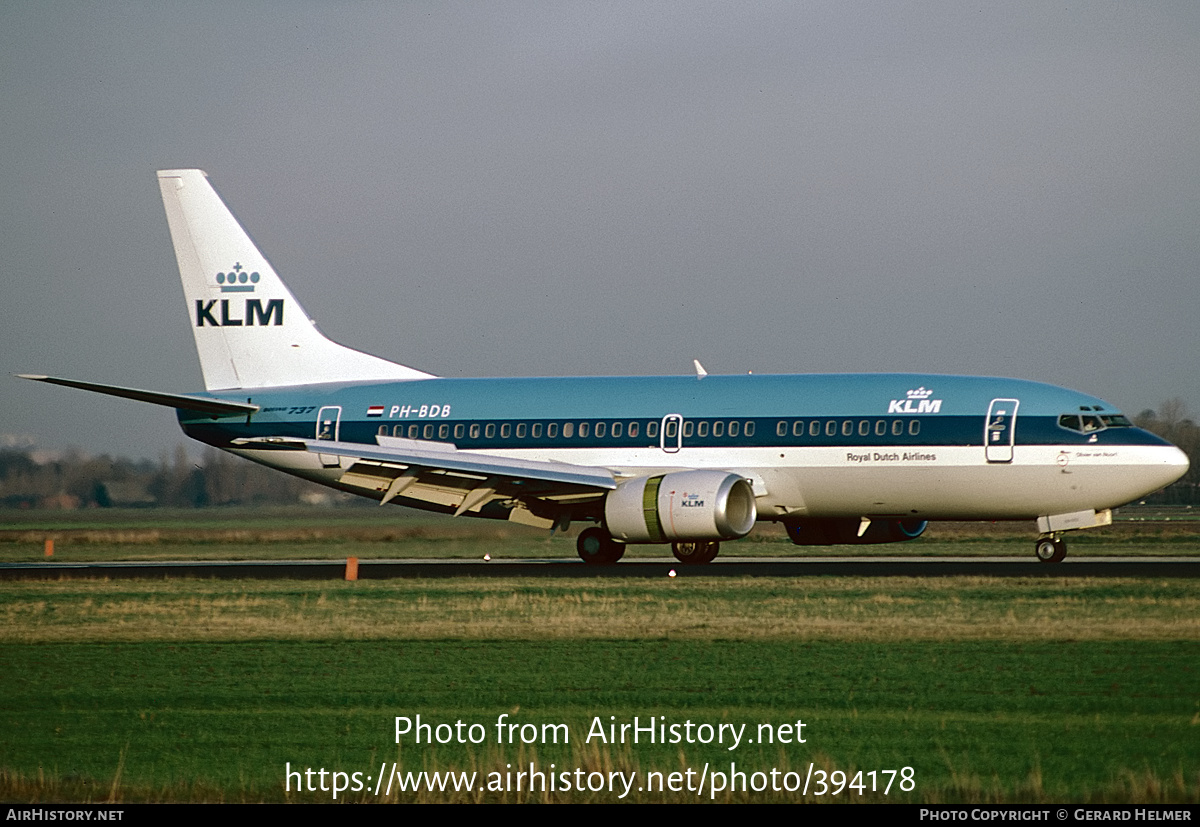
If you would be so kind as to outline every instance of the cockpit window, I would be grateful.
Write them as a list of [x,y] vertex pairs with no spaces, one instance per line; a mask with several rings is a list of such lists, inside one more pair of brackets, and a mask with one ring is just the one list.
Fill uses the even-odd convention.
[[1120,414],[1062,414],[1058,419],[1058,425],[1063,428],[1082,433],[1091,434],[1107,428],[1126,427],[1132,427],[1132,423],[1124,416]]
[[1073,414],[1064,414],[1060,415],[1058,423],[1060,427],[1075,431],[1083,431],[1078,416]]

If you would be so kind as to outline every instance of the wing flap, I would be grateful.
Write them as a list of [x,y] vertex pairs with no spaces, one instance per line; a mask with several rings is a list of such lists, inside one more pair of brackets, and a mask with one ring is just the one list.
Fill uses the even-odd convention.
[[[546,484],[563,494],[585,491],[597,492],[616,489],[617,485],[612,471],[606,468],[533,460],[518,459],[456,450],[379,446],[323,440],[301,440],[309,452],[370,461],[404,467],[465,474],[485,479],[494,478],[497,483],[495,490],[516,493],[528,482]],[[547,486],[537,485],[539,489]]]

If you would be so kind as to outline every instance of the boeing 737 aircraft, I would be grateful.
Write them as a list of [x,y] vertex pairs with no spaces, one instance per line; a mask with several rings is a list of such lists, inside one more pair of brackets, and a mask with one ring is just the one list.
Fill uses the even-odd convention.
[[1133,425],[1118,411],[1098,398],[1050,385],[1013,379],[917,374],[708,376],[697,362],[695,375],[662,377],[444,379],[341,346],[324,338],[198,169],[159,171],[158,177],[206,389],[194,394],[163,393],[38,375],[25,378],[174,407],[183,431],[194,439],[288,473],[386,503],[560,529],[575,521],[594,523],[577,537],[578,556],[590,563],[616,563],[630,543],[669,543],[681,563],[710,563],[721,542],[745,537],[759,520],[782,522],[795,545],[868,544],[913,540],[931,520],[1037,520],[1037,559],[1057,563],[1067,554],[1062,533],[1111,523],[1111,509],[1168,485],[1185,474],[1189,460],[1173,445]]

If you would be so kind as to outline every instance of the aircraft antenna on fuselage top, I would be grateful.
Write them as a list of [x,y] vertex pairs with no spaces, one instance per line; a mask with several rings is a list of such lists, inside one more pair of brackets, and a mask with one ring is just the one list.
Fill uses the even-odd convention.
[[426,379],[432,375],[342,346],[324,337],[216,193],[200,169],[176,169],[157,172],[206,388],[214,390],[302,385],[328,382]]

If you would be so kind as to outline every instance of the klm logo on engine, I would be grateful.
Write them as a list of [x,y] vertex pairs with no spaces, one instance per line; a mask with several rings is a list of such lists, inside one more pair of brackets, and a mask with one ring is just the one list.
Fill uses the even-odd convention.
[[705,502],[700,495],[684,493],[683,497],[680,503],[681,507],[704,507]]
[[888,414],[910,414],[939,413],[941,405],[943,400],[928,398],[934,394],[932,390],[922,387],[907,391],[906,398],[901,400],[890,400],[888,410]]
[[197,328],[209,325],[216,327],[263,326],[273,324],[278,326],[283,324],[284,299],[270,299],[265,306],[260,299],[246,299],[243,307],[231,307],[230,299],[206,300],[196,299],[195,304]]

